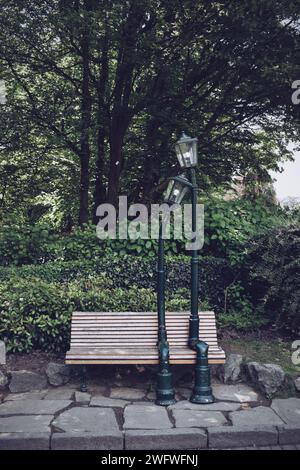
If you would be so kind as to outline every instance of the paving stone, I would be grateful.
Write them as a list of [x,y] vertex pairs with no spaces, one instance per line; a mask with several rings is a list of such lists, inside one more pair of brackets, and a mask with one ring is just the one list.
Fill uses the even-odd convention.
[[49,390],[45,397],[45,399],[54,400],[72,400],[74,395],[75,391],[74,389],[56,388],[58,389],[53,389]]
[[5,401],[25,400],[42,400],[46,395],[48,391],[49,390],[42,390],[44,391],[29,392],[13,394],[12,393],[8,394],[4,400]]
[[146,395],[146,391],[141,389],[128,388],[122,387],[118,387],[120,388],[115,388],[111,389],[110,396],[110,398],[117,398],[121,399],[130,400],[142,399]]
[[131,402],[119,399],[114,399],[106,397],[100,396],[96,396],[91,398],[90,406],[111,407],[118,407],[123,408]]
[[125,430],[125,450],[170,450],[201,449],[207,447],[207,436],[205,431],[198,429],[183,428],[179,429],[165,429],[158,432],[151,430]]
[[282,445],[281,448],[283,450],[297,450],[297,447],[294,445]]
[[211,411],[235,411],[241,408],[241,404],[240,403],[230,402],[217,402],[210,404],[203,405],[199,404],[194,404],[188,401],[183,400],[185,401],[179,401],[175,404],[168,407],[171,410],[175,410],[179,409],[186,410]]
[[234,426],[263,426],[265,425],[270,426],[283,425],[283,422],[275,412],[271,409],[267,407],[259,406],[260,407],[253,408],[249,410],[246,410],[231,412],[229,416]]
[[91,395],[89,393],[83,392],[75,392],[75,402],[83,405],[87,405],[89,404],[91,399]]
[[0,450],[48,450],[50,447],[50,432],[45,432],[33,433],[30,432],[26,433],[0,433]]
[[214,427],[208,428],[208,442],[209,448],[218,448],[220,449],[242,447],[265,446],[276,445],[278,440],[278,433],[276,428],[263,426],[256,427],[244,426],[223,426],[219,427]]
[[123,450],[123,433],[118,430],[110,430],[112,431],[94,433],[88,432],[79,432],[53,433],[51,441],[51,449],[54,450]]
[[50,423],[54,416],[44,415],[40,416],[34,415],[36,416],[16,416],[6,417],[0,418],[0,433],[30,433],[49,432],[50,428],[49,427]]
[[300,399],[296,398],[289,398],[287,399],[274,399],[272,402],[271,407],[282,419],[286,424],[300,424]]
[[15,393],[33,391],[38,390],[42,390],[47,388],[47,381],[45,377],[37,373],[25,370],[21,370],[17,371],[10,371],[11,376],[11,380],[9,386],[10,392]]
[[202,427],[221,426],[227,423],[225,416],[219,411],[205,411],[183,410],[174,410],[173,415],[175,419],[176,425],[177,428],[198,427]]
[[256,402],[259,398],[257,393],[253,389],[246,385],[242,384],[238,384],[236,385],[215,385],[213,388],[213,392],[216,399],[220,400],[237,402],[241,403],[248,402]]
[[0,405],[0,416],[17,415],[49,415],[54,414],[63,409],[67,408],[72,402],[68,400],[16,400],[14,401],[7,401]]
[[124,415],[124,429],[165,429],[172,428],[172,425],[169,419],[168,414],[166,409],[158,406],[152,405],[143,406],[139,405],[129,405],[125,408]]
[[284,445],[287,444],[300,444],[300,424],[296,425],[286,425],[279,427],[278,426],[279,436],[279,443]]
[[109,433],[119,430],[114,411],[110,409],[105,409],[81,407],[75,407],[60,414],[52,423],[55,427],[62,431],[75,433],[89,432],[94,434]]

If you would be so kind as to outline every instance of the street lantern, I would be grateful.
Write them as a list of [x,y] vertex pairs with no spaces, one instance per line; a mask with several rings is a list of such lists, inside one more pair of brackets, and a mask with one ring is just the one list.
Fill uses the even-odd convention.
[[198,161],[197,156],[197,146],[198,138],[192,138],[188,136],[183,132],[181,138],[176,142],[175,147],[177,158],[181,168],[192,168],[196,166]]
[[180,204],[189,190],[190,183],[186,177],[184,176],[186,175],[180,175],[180,176],[172,178],[169,181],[168,186],[164,194],[164,201],[169,204]]

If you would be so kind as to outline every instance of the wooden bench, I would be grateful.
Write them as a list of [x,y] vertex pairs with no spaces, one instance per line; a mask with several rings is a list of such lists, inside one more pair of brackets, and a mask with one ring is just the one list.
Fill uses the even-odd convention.
[[[74,312],[72,316],[71,339],[70,349],[66,355],[66,363],[82,365],[93,364],[158,364],[157,333],[157,312]],[[188,338],[189,312],[166,312],[166,323],[170,353],[170,364],[195,364],[196,353],[187,346]],[[217,338],[215,316],[214,312],[200,312],[199,338],[209,344],[209,364],[220,364],[225,362],[225,353],[218,345]]]

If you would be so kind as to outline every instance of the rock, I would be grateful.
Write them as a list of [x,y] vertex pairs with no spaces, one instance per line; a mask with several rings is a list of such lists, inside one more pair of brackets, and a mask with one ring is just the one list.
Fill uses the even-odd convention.
[[259,406],[260,407],[253,408],[249,410],[245,410],[232,412],[229,416],[234,426],[278,426],[284,424],[277,414],[271,409],[267,407]]
[[13,393],[26,392],[45,389],[47,386],[47,381],[45,377],[37,373],[25,370],[21,370],[19,371],[13,371],[9,374],[11,374],[11,380],[9,386],[9,390]]
[[183,410],[173,410],[173,415],[175,419],[177,429],[178,428],[198,427],[202,427],[221,426],[227,424],[227,421],[223,414],[219,411],[205,411]]
[[298,379],[295,379],[294,383],[296,390],[300,392],[300,377],[296,378]]
[[226,384],[234,384],[242,381],[243,377],[243,369],[242,365],[243,361],[243,356],[238,354],[230,354],[227,359],[225,364],[219,367],[217,375],[220,380]]
[[169,419],[168,414],[166,409],[158,406],[152,405],[145,406],[139,405],[129,405],[125,408],[124,415],[124,429],[166,429],[174,427]]
[[0,390],[4,390],[8,384],[8,379],[6,375],[0,370]]
[[154,430],[129,430],[125,431],[125,450],[174,450],[199,449],[207,447],[207,436],[204,430],[187,428],[188,429],[183,428],[179,429],[166,429],[162,430],[158,433]]
[[54,386],[60,386],[65,384],[69,382],[70,376],[70,369],[68,365],[51,362],[52,363],[49,363],[46,369],[46,374],[48,378],[49,383]]
[[282,388],[286,380],[286,374],[280,366],[276,364],[261,364],[257,362],[249,362],[246,366],[251,382],[257,386],[268,398],[271,397]]
[[6,401],[0,405],[0,416],[17,415],[53,415],[58,412],[68,407],[72,402],[68,400],[47,400],[22,400]]
[[4,341],[0,341],[0,365],[5,365],[6,363],[6,349]]
[[213,388],[213,393],[216,399],[221,400],[237,402],[241,403],[254,402],[259,400],[258,395],[253,389],[246,385],[242,384],[235,385],[215,385]]

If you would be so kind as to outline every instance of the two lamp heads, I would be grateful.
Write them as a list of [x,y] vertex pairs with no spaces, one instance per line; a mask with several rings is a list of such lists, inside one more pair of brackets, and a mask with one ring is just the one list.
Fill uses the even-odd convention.
[[[175,147],[176,155],[181,168],[186,169],[195,167],[197,164],[197,145],[198,139],[189,137],[183,131],[181,138],[176,142]],[[164,195],[164,200],[170,204],[180,204],[183,199],[188,191],[191,184],[184,174],[180,175],[180,176],[170,179],[167,189]]]

